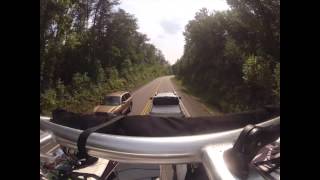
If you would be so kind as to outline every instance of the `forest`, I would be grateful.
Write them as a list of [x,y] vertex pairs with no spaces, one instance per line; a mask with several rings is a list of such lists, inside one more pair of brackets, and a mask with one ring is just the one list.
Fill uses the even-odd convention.
[[40,114],[47,115],[54,109],[59,107],[76,112],[87,112],[92,111],[93,106],[97,104],[105,94],[118,90],[129,90],[136,87],[157,77],[169,73],[169,65],[161,51],[151,44],[147,36],[137,31],[138,28],[137,21],[134,16],[117,7],[119,0],[40,0]]
[[184,35],[185,41],[184,52],[182,56],[172,67],[174,73],[180,81],[194,93],[200,96],[207,103],[213,105],[224,112],[237,112],[256,108],[268,105],[280,105],[280,0],[226,0],[231,9],[225,11],[211,12],[205,8],[198,11],[193,19],[185,27]]

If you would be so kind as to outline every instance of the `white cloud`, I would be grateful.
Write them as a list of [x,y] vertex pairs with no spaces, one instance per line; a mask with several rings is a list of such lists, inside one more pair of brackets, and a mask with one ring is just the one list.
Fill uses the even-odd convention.
[[162,20],[160,23],[160,24],[165,32],[171,34],[177,34],[175,33],[179,32],[180,28],[181,28],[178,22],[179,21],[169,20]]
[[147,35],[150,40],[156,47],[162,51],[168,61],[172,64],[183,54],[184,38],[183,34],[184,28],[188,21],[193,19],[196,12],[200,9],[204,7],[210,11],[217,10],[225,10],[229,8],[225,0],[121,0],[119,7],[132,14],[137,18],[139,27],[138,31]]

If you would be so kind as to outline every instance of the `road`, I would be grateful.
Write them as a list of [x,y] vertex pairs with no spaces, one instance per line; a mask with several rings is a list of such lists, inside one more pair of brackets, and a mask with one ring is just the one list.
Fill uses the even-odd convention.
[[172,82],[171,78],[175,77],[173,76],[165,76],[157,78],[136,90],[136,91],[132,92],[133,100],[133,107],[131,113],[128,115],[143,115],[147,114],[150,110],[151,106],[151,102],[150,97],[151,97],[157,92],[176,91],[176,92],[180,97],[181,95],[181,100],[183,105],[187,111],[187,112],[191,117],[202,116],[206,116],[215,115],[211,112],[201,103],[194,97],[187,94],[182,91],[179,86],[178,86]]

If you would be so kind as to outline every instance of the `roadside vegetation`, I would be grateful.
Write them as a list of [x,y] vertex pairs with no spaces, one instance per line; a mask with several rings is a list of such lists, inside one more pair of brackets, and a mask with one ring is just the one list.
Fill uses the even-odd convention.
[[224,112],[237,112],[245,110],[254,109],[266,105],[280,104],[280,0],[261,1],[227,0],[231,8],[230,10],[210,13],[207,9],[201,9],[195,16],[195,18],[186,25],[184,34],[186,43],[184,49],[184,54],[172,67],[174,73],[180,81],[195,94],[201,94],[201,97],[208,103],[217,107]]
[[206,97],[201,94],[197,94],[193,88],[193,87],[187,84],[183,84],[182,80],[177,78],[178,77],[172,77],[171,80],[180,90],[181,91],[187,94],[193,98],[194,98],[201,103],[202,103],[204,109],[210,113],[210,114],[215,115],[223,115],[223,114],[220,109],[212,104],[206,98]]
[[155,78],[169,73],[169,66],[160,50],[156,49],[154,45],[150,44],[146,35],[142,34],[137,31],[138,27],[135,18],[121,9],[116,8],[119,3],[118,0],[92,0],[82,1],[60,0],[41,0],[40,5],[40,113],[44,115],[49,115],[52,110],[59,107],[76,112],[89,112],[100,100],[103,95],[113,91],[120,90],[131,89]]

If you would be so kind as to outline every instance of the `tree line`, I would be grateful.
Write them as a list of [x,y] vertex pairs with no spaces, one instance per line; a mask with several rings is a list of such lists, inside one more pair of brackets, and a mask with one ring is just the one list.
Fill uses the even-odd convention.
[[194,92],[201,95],[208,103],[216,106],[225,112],[236,112],[260,107],[265,105],[276,104],[280,104],[280,0],[226,0],[230,7],[228,11],[210,12],[204,8],[197,12],[194,18],[186,25],[184,34],[185,38],[184,54],[172,67],[174,72],[179,79]]
[[129,89],[158,76],[168,73],[168,64],[162,52],[149,43],[146,35],[138,32],[137,20],[131,15],[120,8],[116,8],[119,4],[119,0],[40,0],[40,114],[49,114],[54,109],[58,107],[64,108],[76,112],[88,112],[98,102],[102,96],[109,92],[122,89]]

